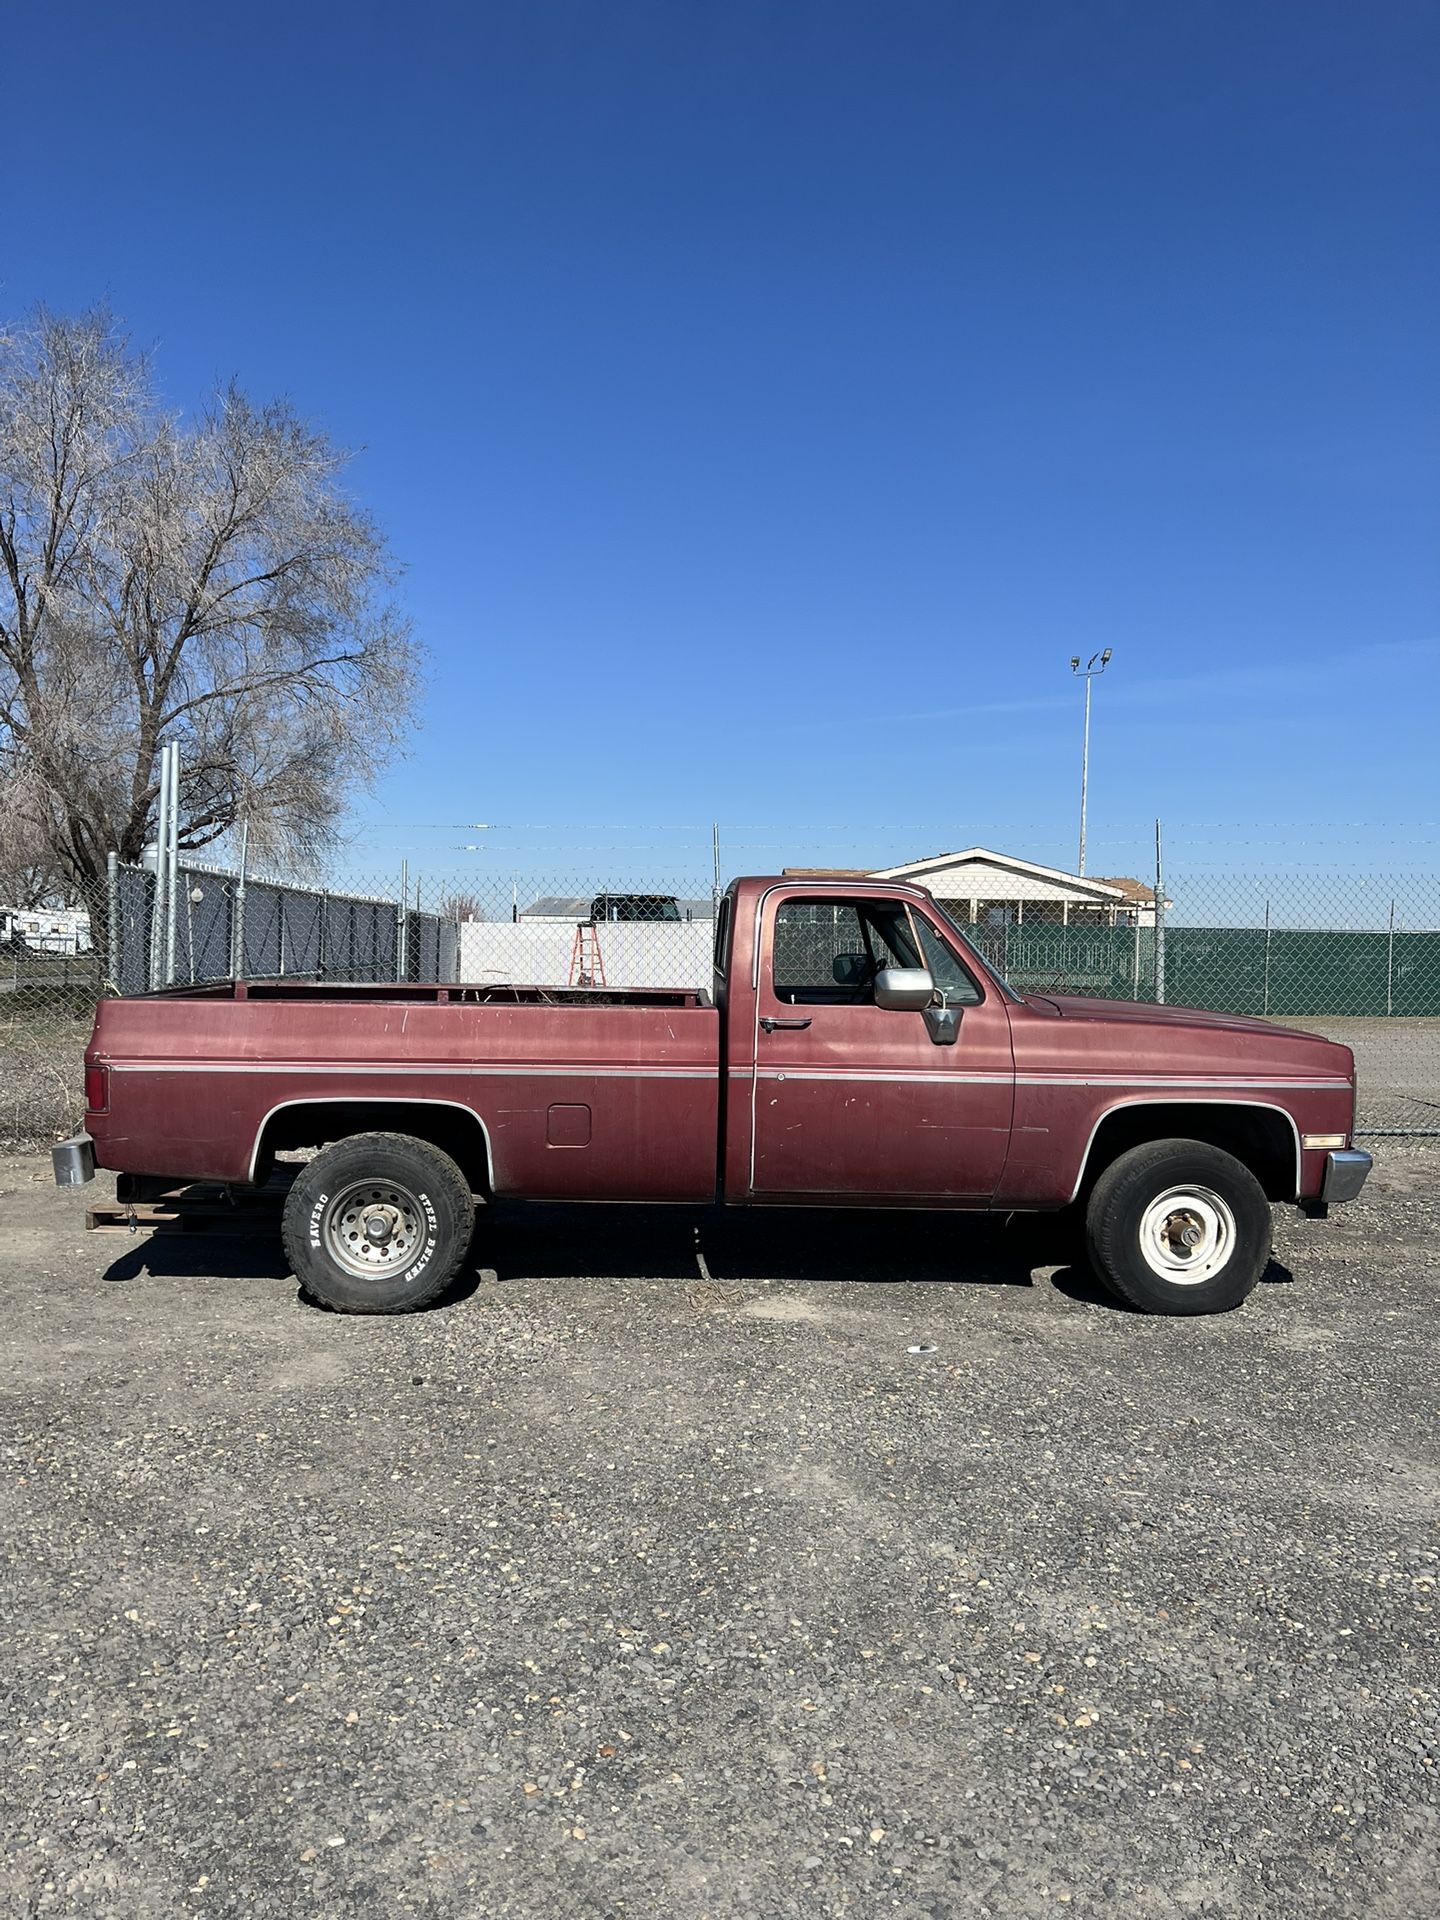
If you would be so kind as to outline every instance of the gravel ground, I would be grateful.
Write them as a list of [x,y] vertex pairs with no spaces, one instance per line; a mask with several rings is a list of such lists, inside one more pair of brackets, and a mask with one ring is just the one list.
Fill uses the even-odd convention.
[[1146,1320],[1102,1300],[1051,1227],[895,1217],[714,1218],[580,1210],[495,1221],[456,1297],[413,1320],[342,1320],[301,1304],[270,1240],[84,1237],[79,1196],[54,1192],[38,1159],[0,1161],[4,1502],[0,1515],[0,1765],[5,1783],[0,1912],[97,1916],[580,1916],[664,1920],[839,1916],[1418,1916],[1433,1913],[1440,1852],[1436,1300],[1440,1149],[1396,1143],[1361,1202],[1322,1225],[1280,1214],[1276,1263],[1242,1312],[1201,1322]]
[[0,1154],[21,1152],[44,1146],[77,1130],[83,1123],[83,1056],[91,1022],[47,1016],[14,1017],[0,999]]

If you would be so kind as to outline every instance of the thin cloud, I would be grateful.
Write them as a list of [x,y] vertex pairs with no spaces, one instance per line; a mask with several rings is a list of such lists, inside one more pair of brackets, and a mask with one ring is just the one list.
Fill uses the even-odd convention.
[[882,713],[866,713],[801,723],[783,730],[794,733],[810,733],[862,728],[869,729],[877,725],[904,724],[1056,711],[1067,708],[1071,703],[1058,698],[977,703],[971,705]]

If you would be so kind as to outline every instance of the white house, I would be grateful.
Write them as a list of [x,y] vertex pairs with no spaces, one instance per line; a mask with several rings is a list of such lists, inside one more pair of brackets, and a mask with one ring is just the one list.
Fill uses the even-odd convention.
[[91,950],[90,916],[85,909],[65,907],[32,908],[0,908],[0,942],[13,945],[22,942],[34,951],[68,955],[85,953]]
[[957,922],[983,927],[1047,924],[1078,928],[1155,926],[1155,891],[1136,879],[1080,876],[978,846],[876,871],[872,877],[908,880],[929,889]]

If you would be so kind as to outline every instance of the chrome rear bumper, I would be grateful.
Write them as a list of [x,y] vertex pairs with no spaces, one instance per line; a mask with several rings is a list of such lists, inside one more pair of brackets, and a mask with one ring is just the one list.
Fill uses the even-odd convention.
[[83,1185],[94,1179],[96,1170],[93,1139],[84,1132],[52,1147],[52,1160],[55,1182],[60,1187]]

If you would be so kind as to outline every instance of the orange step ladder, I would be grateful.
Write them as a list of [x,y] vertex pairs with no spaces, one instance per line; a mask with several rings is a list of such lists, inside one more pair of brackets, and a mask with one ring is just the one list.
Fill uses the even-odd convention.
[[590,988],[607,986],[603,958],[595,921],[577,922],[571,956],[568,985],[572,987]]

